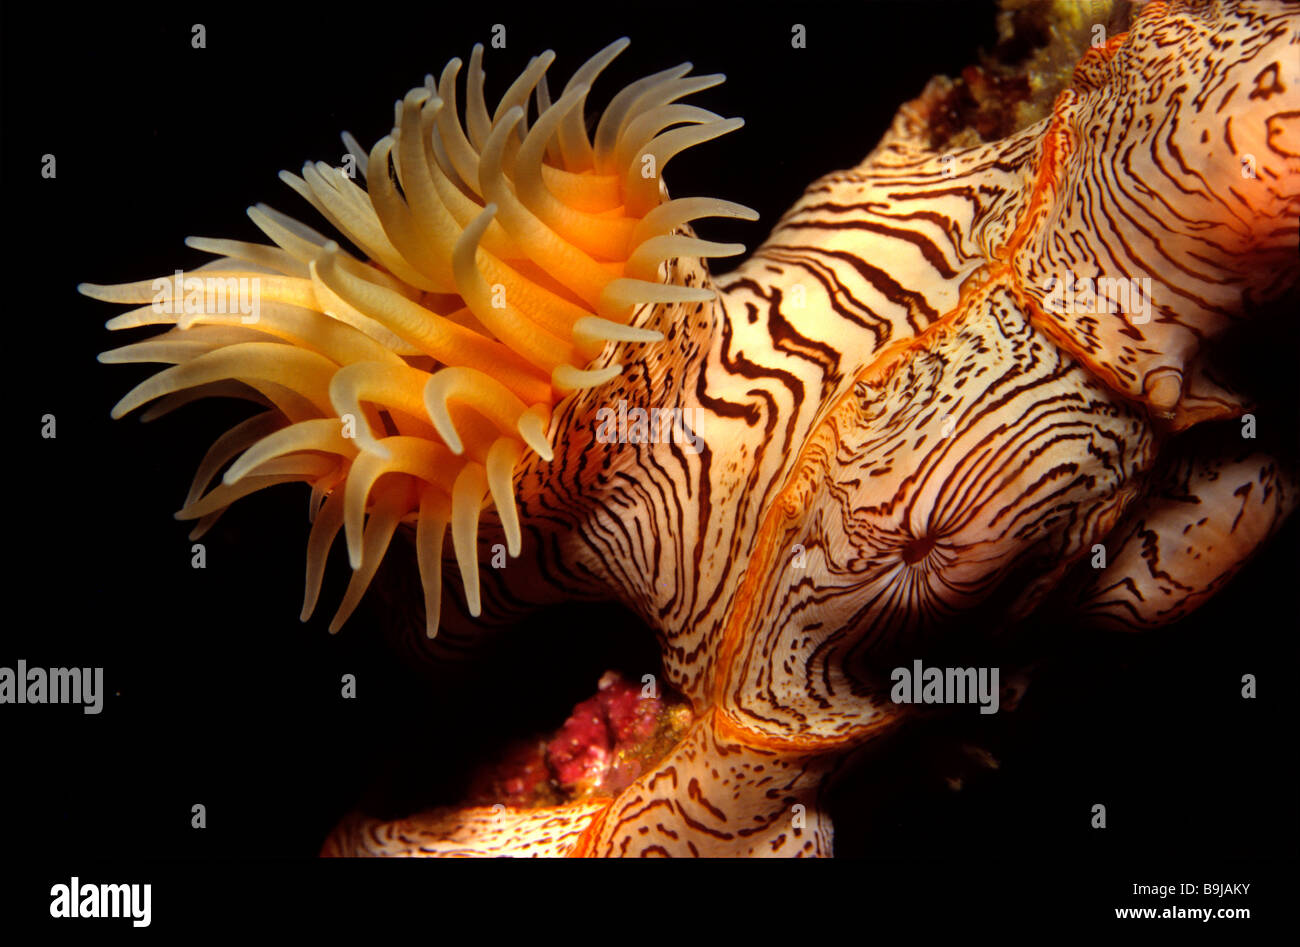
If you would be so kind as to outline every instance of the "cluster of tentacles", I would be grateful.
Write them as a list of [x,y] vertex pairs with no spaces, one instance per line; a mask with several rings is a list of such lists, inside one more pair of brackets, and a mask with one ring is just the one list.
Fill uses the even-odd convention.
[[[238,498],[274,484],[305,481],[313,488],[303,620],[315,610],[328,550],[342,527],[354,575],[329,629],[337,632],[362,597],[400,523],[413,523],[430,637],[439,627],[442,549],[449,527],[470,614],[480,613],[476,538],[480,513],[489,499],[497,511],[511,556],[522,546],[512,474],[528,449],[549,460],[551,407],[572,390],[603,384],[621,371],[609,352],[600,368],[587,368],[612,342],[645,343],[661,340],[660,333],[636,326],[653,305],[707,300],[712,291],[662,283],[666,259],[737,254],[744,247],[705,242],[691,237],[688,222],[705,216],[756,217],[745,207],[709,198],[668,199],[659,174],[674,154],[742,125],[677,100],[723,81],[720,75],[690,76],[687,63],[634,82],[612,98],[591,136],[583,119],[591,82],[629,42],[620,38],[580,67],[553,104],[545,81],[554,53],[534,57],[490,114],[485,103],[481,45],[469,59],[463,122],[456,105],[459,59],[396,102],[394,128],[365,154],[349,133],[341,167],[316,162],[280,176],[363,254],[365,260],[301,223],[260,203],[247,213],[274,245],[191,237],[188,246],[220,256],[185,278],[79,288],[97,300],[144,305],[111,319],[110,330],[169,324],[168,332],[102,354],[103,362],[159,362],[173,365],[136,386],[112,409],[115,418],[158,398],[147,419],[204,395],[244,397],[267,407],[222,435],[203,458],[178,519],[196,519],[195,540]],[[204,287],[206,278],[228,286],[246,279],[257,291],[256,321]],[[354,168],[364,176],[365,189],[348,173]]]

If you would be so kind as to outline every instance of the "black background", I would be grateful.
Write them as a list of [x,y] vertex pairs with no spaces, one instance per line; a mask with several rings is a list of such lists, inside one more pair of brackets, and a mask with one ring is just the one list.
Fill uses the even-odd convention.
[[[343,128],[367,145],[390,129],[392,101],[505,23],[508,49],[487,52],[489,102],[536,52],[553,47],[552,92],[587,56],[620,34],[634,41],[597,84],[594,107],[629,80],[684,60],[729,79],[691,101],[748,124],[675,160],[667,176],[674,195],[711,194],[758,208],[761,223],[705,222],[702,236],[757,245],[780,214],[817,175],[857,163],[884,131],[896,108],[936,73],[956,74],[996,41],[992,4],[919,2],[734,10],[660,4],[530,8],[357,5],[333,8],[208,5],[69,13],[50,3],[4,9],[3,166],[7,222],[5,539],[8,549],[0,666],[105,666],[107,703],[99,717],[66,707],[1,707],[4,858],[24,876],[14,913],[45,915],[48,885],[77,872],[116,881],[130,859],[199,859],[170,865],[131,861],[143,881],[221,875],[208,858],[312,857],[337,819],[366,798],[421,805],[449,800],[468,761],[506,735],[557,726],[609,666],[639,675],[657,668],[652,638],[616,608],[581,606],[537,617],[478,669],[434,686],[383,639],[393,595],[371,593],[338,637],[325,630],[348,574],[336,548],[316,617],[297,622],[307,530],[305,487],[280,487],[239,502],[206,537],[208,569],[190,568],[189,526],[171,519],[210,440],[249,412],[235,403],[197,404],[150,425],[109,419],[109,408],[152,368],[97,365],[96,353],[129,340],[102,327],[119,309],[79,297],[75,284],[152,278],[207,259],[181,244],[187,234],[265,241],[242,210],[258,200],[315,224],[314,214],[274,175],[310,159],[339,161]],[[990,864],[1021,882],[985,892],[1016,905],[1026,883],[1058,891],[1071,908],[1102,915],[1136,882],[1253,880],[1267,892],[1271,858],[1295,855],[1294,597],[1300,540],[1293,522],[1221,596],[1183,624],[1139,638],[1087,634],[1045,619],[1039,631],[1052,657],[1014,715],[884,753],[836,795],[837,853],[879,860],[820,870],[821,884],[892,878],[902,887],[871,911],[988,885]],[[1002,765],[951,793],[941,777],[953,770],[945,744],[989,745]],[[338,882],[311,861],[274,873],[279,885]],[[352,868],[348,887],[410,883],[391,868]],[[537,869],[511,883],[548,886],[573,871]],[[1110,826],[1102,833],[1087,826],[1092,804],[1106,803]],[[1240,699],[1240,676],[1258,674],[1260,698]],[[358,700],[339,698],[341,674],[358,675]],[[793,21],[807,24],[809,49],[790,48]],[[1260,353],[1260,372],[1285,369],[1284,355]],[[190,828],[190,806],[207,806],[208,829]],[[58,439],[40,439],[43,414],[57,415]],[[191,24],[207,26],[207,49],[191,49]],[[57,178],[40,177],[43,154],[57,156]],[[201,908],[207,902],[192,890],[173,901]],[[943,871],[907,859],[940,858]]]

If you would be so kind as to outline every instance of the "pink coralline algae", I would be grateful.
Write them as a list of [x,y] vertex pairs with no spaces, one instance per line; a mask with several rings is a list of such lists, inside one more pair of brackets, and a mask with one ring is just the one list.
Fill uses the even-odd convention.
[[498,760],[478,773],[470,793],[471,802],[482,805],[532,806],[554,804],[619,793],[659,760],[692,720],[689,708],[679,697],[662,695],[656,682],[634,683],[612,670],[601,677],[596,694],[576,705],[562,727],[551,737],[515,743]]
[[598,693],[577,706],[556,737],[547,743],[547,757],[560,787],[570,794],[586,795],[599,790],[617,792],[628,786],[641,772],[641,761],[634,755],[638,746],[653,736],[664,705],[659,696],[643,696],[643,688],[630,683],[615,672],[607,672],[600,680]]

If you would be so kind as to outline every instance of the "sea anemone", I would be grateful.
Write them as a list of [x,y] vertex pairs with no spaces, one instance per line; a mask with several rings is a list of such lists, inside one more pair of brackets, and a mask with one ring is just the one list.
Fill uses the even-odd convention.
[[623,37],[589,58],[552,104],[545,75],[555,53],[534,57],[490,113],[484,100],[483,46],[475,46],[469,62],[463,119],[457,108],[458,58],[395,104],[394,128],[366,153],[348,132],[341,166],[307,162],[299,175],[280,176],[365,256],[354,255],[314,229],[261,203],[247,212],[274,246],[191,236],[186,245],[219,257],[192,274],[108,286],[82,283],[79,291],[98,300],[142,305],[107,322],[110,330],[170,325],[161,335],[102,353],[101,362],[160,362],[172,365],[136,386],[112,409],[115,419],[157,398],[153,418],[205,394],[242,397],[267,407],[220,436],[202,459],[178,518],[198,520],[190,539],[200,538],[236,499],[281,482],[306,482],[312,489],[303,621],[315,610],[328,550],[342,527],[354,575],[329,628],[337,633],[367,589],[399,524],[414,525],[429,637],[439,628],[442,550],[449,526],[470,615],[481,614],[476,540],[481,509],[494,504],[511,557],[522,545],[512,474],[528,450],[551,460],[551,408],[571,391],[603,384],[620,373],[612,343],[653,343],[663,335],[644,326],[656,305],[710,301],[713,290],[667,283],[665,261],[680,257],[728,256],[745,248],[696,239],[688,223],[705,216],[756,219],[754,211],[730,202],[700,197],[669,200],[660,173],[680,151],[743,125],[678,100],[724,81],[721,75],[691,76],[689,62],[633,82],[612,98],[591,135],[583,115],[593,79],[629,44]]

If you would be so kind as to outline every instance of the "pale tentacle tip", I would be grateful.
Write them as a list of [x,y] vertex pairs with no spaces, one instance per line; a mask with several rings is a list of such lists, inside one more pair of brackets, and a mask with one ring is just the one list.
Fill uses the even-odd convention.
[[195,515],[192,508],[203,498],[200,498],[193,503],[188,503],[174,513],[173,518],[179,521],[182,521],[195,519]]
[[554,459],[553,448],[546,434],[546,428],[549,421],[549,408],[544,405],[534,405],[521,415],[516,425],[519,434],[526,444],[531,448],[545,461],[549,462]]
[[124,313],[108,320],[104,323],[104,327],[110,331],[116,331],[123,328],[135,328],[140,327],[144,324],[140,322],[134,317],[130,317],[130,313]]
[[426,412],[435,429],[442,438],[451,452],[458,456],[464,454],[464,444],[457,431],[448,409],[446,396],[436,387],[438,380],[436,376],[426,384],[424,395]]
[[519,427],[519,433],[528,445],[545,461],[549,462],[554,459],[553,449],[546,439],[536,431],[527,429],[521,420]]
[[580,369],[568,364],[560,364],[552,371],[552,383],[557,390],[566,391],[597,387],[611,380],[622,373],[622,364],[614,364],[602,369]]
[[[253,466],[243,462],[243,458],[241,457],[225,471],[222,477],[222,482],[228,485],[232,485],[238,482],[252,470]],[[314,518],[314,509],[311,513],[312,518]]]
[[579,318],[574,324],[572,330],[575,339],[581,341],[593,341],[598,342],[615,341],[639,343],[658,343],[664,341],[665,335],[658,330],[631,326],[594,316]]

